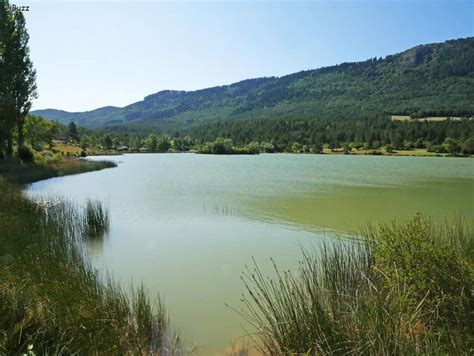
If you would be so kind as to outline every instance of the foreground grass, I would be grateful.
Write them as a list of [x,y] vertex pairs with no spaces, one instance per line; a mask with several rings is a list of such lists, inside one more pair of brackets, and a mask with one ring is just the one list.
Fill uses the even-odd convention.
[[9,161],[0,161],[0,176],[4,180],[12,184],[27,184],[44,179],[55,177],[68,175],[100,170],[102,169],[116,167],[116,163],[109,161],[91,161],[74,158],[64,158],[56,162],[44,164],[38,163],[26,163],[15,160]]
[[418,216],[408,223],[375,226],[365,232],[362,240],[336,242],[312,253],[305,252],[299,271],[295,274],[288,271],[278,271],[276,265],[277,279],[269,279],[263,276],[257,266],[244,275],[248,293],[244,299],[245,307],[242,315],[256,327],[255,341],[260,351],[267,354],[297,353],[330,355],[335,354],[469,354],[474,350],[473,245],[473,232],[468,230],[466,222],[459,221],[445,226],[436,226]]
[[165,353],[172,348],[166,341],[167,319],[161,302],[152,304],[142,286],[129,295],[125,293],[119,285],[108,279],[101,278],[84,257],[75,227],[77,211],[67,204],[49,212],[35,203],[25,198],[18,188],[2,184],[0,193],[0,354],[11,354],[26,353],[29,349],[38,354],[60,353],[73,354],[94,354],[114,353],[156,354]]

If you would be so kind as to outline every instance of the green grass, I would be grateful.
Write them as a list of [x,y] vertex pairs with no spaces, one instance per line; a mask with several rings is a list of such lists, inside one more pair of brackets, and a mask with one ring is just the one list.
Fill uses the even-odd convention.
[[167,317],[162,302],[152,303],[143,287],[136,288],[129,294],[111,279],[100,276],[92,267],[85,257],[78,237],[81,232],[76,219],[83,214],[74,206],[62,200],[56,207],[46,209],[24,197],[18,188],[0,184],[0,354],[13,354],[26,353],[30,347],[37,354],[59,353],[74,354],[120,354],[131,353],[138,354],[161,353],[172,348]]
[[256,329],[255,342],[260,351],[267,354],[295,353],[331,355],[337,354],[468,354],[474,347],[473,311],[474,307],[472,291],[474,284],[472,258],[473,233],[465,222],[459,221],[443,226],[435,226],[428,221],[418,216],[404,224],[397,223],[374,226],[364,233],[361,240],[339,240],[327,245],[320,250],[305,253],[298,272],[281,271],[275,266],[277,277],[273,279],[263,276],[257,265],[243,276],[247,291],[244,297],[244,307],[242,314]]

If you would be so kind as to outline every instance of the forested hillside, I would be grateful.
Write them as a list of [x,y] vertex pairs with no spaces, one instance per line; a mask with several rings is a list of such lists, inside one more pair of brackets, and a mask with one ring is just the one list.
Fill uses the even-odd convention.
[[163,91],[147,96],[144,100],[122,108],[106,107],[84,113],[70,113],[52,109],[35,111],[34,114],[66,124],[74,120],[79,126],[100,127],[127,124],[144,131],[151,128],[161,128],[167,130],[193,127],[218,120],[255,119],[368,119],[389,114],[401,114],[417,116],[437,115],[456,116],[470,116],[474,114],[474,37],[434,44],[417,46],[401,53],[383,58],[373,58],[359,63],[344,63],[335,66],[305,71],[285,76],[244,80],[235,84],[194,91]]

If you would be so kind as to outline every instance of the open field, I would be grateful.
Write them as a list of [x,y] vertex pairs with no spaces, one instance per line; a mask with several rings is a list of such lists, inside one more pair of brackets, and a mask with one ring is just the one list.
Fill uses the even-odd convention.
[[[67,143],[62,141],[54,140],[54,150],[64,156],[79,156],[83,150],[79,145]],[[87,148],[85,151],[88,156],[94,155],[117,154],[114,150],[109,150],[94,148]]]
[[455,121],[459,121],[463,118],[452,116],[453,117],[442,116],[438,116],[419,118],[413,118],[413,119],[408,115],[392,115],[390,116],[393,121],[432,121],[430,122],[444,121],[448,119]]

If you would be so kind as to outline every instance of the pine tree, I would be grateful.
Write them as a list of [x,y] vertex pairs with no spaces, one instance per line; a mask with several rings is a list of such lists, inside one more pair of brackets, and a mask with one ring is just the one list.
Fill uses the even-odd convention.
[[75,121],[71,121],[68,126],[68,131],[67,135],[69,139],[75,142],[79,142],[80,140],[79,134],[76,126],[74,122]]

